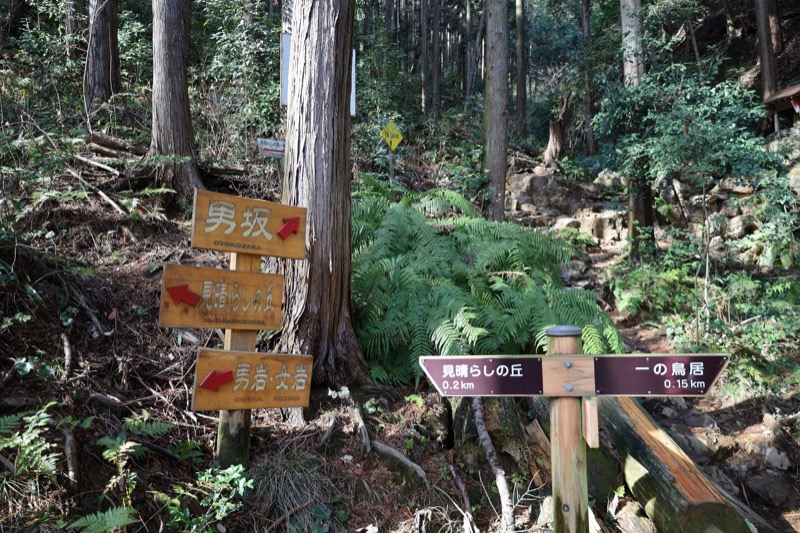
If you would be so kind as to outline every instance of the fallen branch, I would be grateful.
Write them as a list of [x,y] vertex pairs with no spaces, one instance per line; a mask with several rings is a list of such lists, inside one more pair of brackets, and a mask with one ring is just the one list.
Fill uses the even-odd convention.
[[72,350],[70,345],[69,340],[66,334],[62,333],[61,337],[64,351],[65,358],[64,369],[61,379],[61,383],[64,384],[67,382],[72,366]]
[[423,469],[403,454],[393,448],[378,441],[374,440],[372,442],[372,448],[376,451],[395,459],[414,472],[425,482],[426,486],[429,484],[427,477]]
[[501,502],[501,510],[502,530],[509,533],[514,532],[514,526],[513,505],[506,476],[492,442],[485,423],[483,413],[483,402],[481,397],[473,397],[472,401],[473,415],[479,439],[484,450],[489,464],[495,477],[496,484]]
[[72,156],[78,160],[93,166],[95,166],[113,174],[116,176],[120,176],[120,172],[117,170],[109,166],[90,159],[76,154]]
[[77,172],[72,169],[67,169],[69,173],[73,175],[77,179],[85,186],[91,189],[95,192],[104,200],[110,205],[119,213],[123,215],[127,215],[127,212],[125,211],[104,192],[98,188],[93,185],[89,183]]
[[109,135],[96,132],[92,132],[90,140],[92,142],[112,149],[126,151],[137,155],[142,156],[147,154],[147,148],[135,145],[123,140]]
[[464,507],[462,511],[463,520],[462,533],[479,533],[479,530],[476,525],[473,517],[471,513],[471,504],[467,490],[465,485],[455,466],[450,465],[449,468],[450,473],[457,487],[461,493]]
[[64,450],[67,466],[67,472],[69,491],[74,494],[78,490],[79,474],[77,454],[77,448],[73,434],[67,427],[60,427],[58,428],[64,437]]
[[268,528],[267,527],[266,533],[273,531],[290,516],[296,513],[309,505],[315,500],[312,498],[301,504],[297,506],[289,511],[276,521]]

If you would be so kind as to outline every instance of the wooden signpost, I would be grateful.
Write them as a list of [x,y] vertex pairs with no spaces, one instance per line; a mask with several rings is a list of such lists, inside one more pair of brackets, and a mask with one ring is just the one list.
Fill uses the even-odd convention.
[[196,366],[192,406],[194,410],[220,410],[217,444],[217,459],[222,466],[247,463],[249,451],[251,408],[308,406],[312,366],[312,356],[256,353],[256,331],[280,328],[283,285],[283,276],[261,273],[261,257],[265,255],[303,260],[305,255],[306,209],[200,190],[195,192],[192,234],[192,247],[231,253],[230,270],[174,265],[164,265],[159,323],[163,327],[201,327],[225,329],[223,350],[200,350]]
[[708,392],[728,364],[729,356],[721,354],[582,355],[580,327],[558,326],[547,330],[548,341],[547,356],[433,356],[420,358],[421,367],[442,396],[548,396],[550,400],[551,451],[554,530],[558,532],[589,532],[586,446],[599,447],[599,428],[596,396],[661,396],[665,395],[700,396]]

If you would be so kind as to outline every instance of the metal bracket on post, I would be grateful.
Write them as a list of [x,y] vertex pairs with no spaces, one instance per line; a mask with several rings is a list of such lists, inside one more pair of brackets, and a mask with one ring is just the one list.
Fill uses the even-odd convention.
[[[566,396],[570,391],[566,391],[565,396],[550,398],[552,486],[554,507],[554,528],[555,532],[588,533],[589,525],[588,485],[586,444],[583,437],[583,401],[580,397]],[[582,354],[581,329],[573,326],[559,326],[550,328],[546,332],[548,339],[548,355],[574,355]],[[559,365],[567,372],[579,367],[580,356]]]

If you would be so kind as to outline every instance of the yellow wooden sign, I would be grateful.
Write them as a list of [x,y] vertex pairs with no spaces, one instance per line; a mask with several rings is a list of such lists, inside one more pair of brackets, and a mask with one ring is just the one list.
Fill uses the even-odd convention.
[[197,189],[194,200],[192,238],[192,244],[195,248],[297,259],[305,259],[306,209],[260,200],[245,198]]
[[393,152],[403,139],[401,132],[397,128],[394,123],[394,121],[390,121],[383,129],[380,134]]
[[219,410],[233,410],[278,407],[301,407],[308,406],[312,372],[312,357],[308,355],[291,355],[200,349],[196,366],[192,409],[196,411]]
[[280,275],[166,264],[163,269],[159,323],[163,327],[187,327],[253,330],[274,330],[280,327],[283,279]]

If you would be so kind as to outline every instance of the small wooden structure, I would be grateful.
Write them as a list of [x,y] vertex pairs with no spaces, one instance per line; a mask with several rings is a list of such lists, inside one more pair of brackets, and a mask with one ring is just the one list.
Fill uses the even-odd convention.
[[781,118],[790,125],[794,125],[797,121],[795,110],[792,104],[792,100],[800,97],[800,84],[783,89],[764,98],[763,103],[769,112],[773,115],[775,133],[781,130]]

